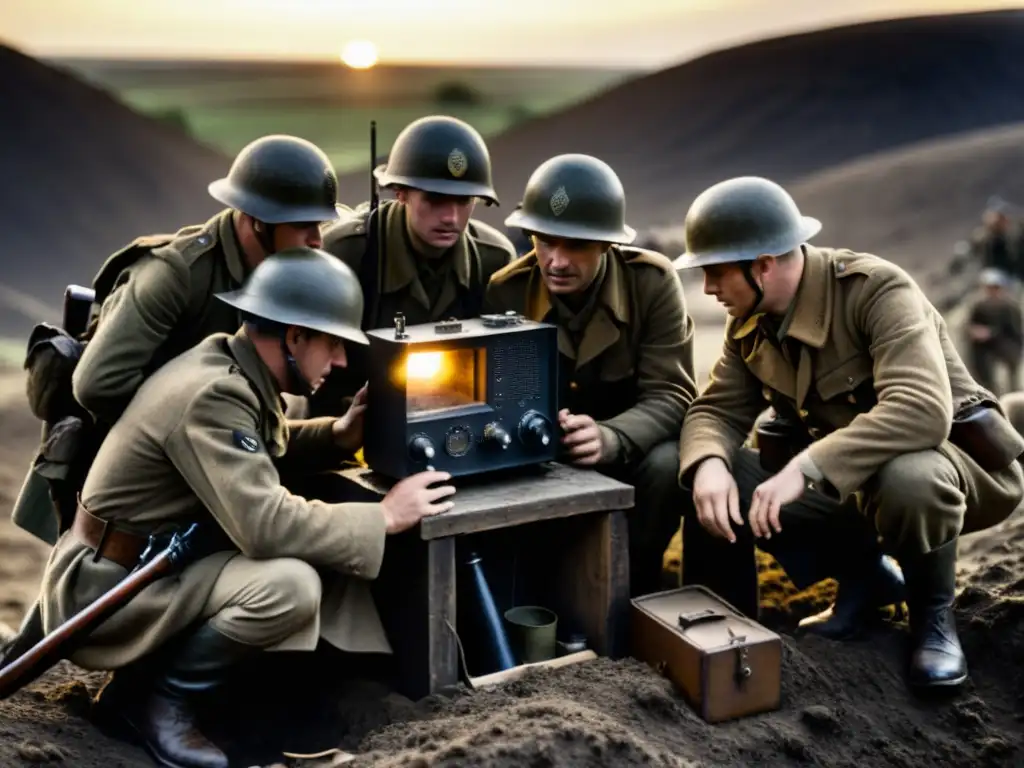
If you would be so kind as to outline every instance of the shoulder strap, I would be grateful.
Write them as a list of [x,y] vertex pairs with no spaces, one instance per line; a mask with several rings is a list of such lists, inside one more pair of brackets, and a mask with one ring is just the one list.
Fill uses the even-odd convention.
[[379,220],[378,209],[368,211],[365,221],[366,249],[359,265],[358,275],[364,298],[364,307],[362,321],[362,329],[369,329],[373,327],[370,323],[375,323],[378,309],[378,302],[380,290],[379,261],[376,245],[378,241],[379,234],[376,230]]

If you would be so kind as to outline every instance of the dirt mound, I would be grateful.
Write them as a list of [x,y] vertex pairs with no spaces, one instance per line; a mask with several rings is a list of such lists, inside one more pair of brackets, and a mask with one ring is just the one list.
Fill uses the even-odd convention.
[[[883,21],[783,37],[725,50],[625,83],[568,110],[522,123],[490,141],[501,208],[479,209],[481,218],[499,226],[520,198],[529,173],[550,156],[565,152],[592,153],[611,163],[626,187],[630,223],[643,228],[681,221],[691,200],[703,187],[729,176],[752,173],[768,175],[787,182],[863,155],[941,136],[1024,120],[1024,71],[1017,66],[1024,11],[1004,11]],[[362,177],[356,173],[342,182],[342,188],[358,188]]]
[[200,145],[173,128],[135,113],[101,90],[9,48],[0,46],[0,104],[16,105],[18,120],[5,120],[0,128],[0,164],[8,182],[0,186],[0,199],[4,236],[2,262],[4,287],[28,299],[10,302],[0,292],[0,335],[23,337],[39,318],[36,309],[25,310],[27,300],[59,307],[65,285],[70,282],[89,282],[106,255],[142,233],[167,231],[204,220],[220,207],[206,193],[206,184],[229,167],[230,159]]

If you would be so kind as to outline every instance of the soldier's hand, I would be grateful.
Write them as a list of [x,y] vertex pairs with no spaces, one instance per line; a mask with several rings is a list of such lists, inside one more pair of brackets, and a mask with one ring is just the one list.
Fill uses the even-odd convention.
[[736,536],[730,524],[730,520],[738,526],[744,524],[740,511],[738,486],[724,461],[716,457],[703,460],[694,475],[693,488],[693,497],[699,522],[712,534],[736,542]]
[[450,473],[435,471],[425,471],[406,478],[394,485],[381,502],[381,506],[386,520],[388,534],[399,533],[412,527],[425,517],[448,511],[454,506],[454,502],[442,500],[455,493],[456,489],[451,485],[444,485],[432,488],[427,486],[451,480]]
[[335,421],[332,427],[332,433],[336,444],[343,448],[354,452],[363,446],[364,432],[364,415],[366,408],[367,385],[365,385],[355,394],[346,413]]
[[758,486],[752,496],[749,518],[752,533],[757,537],[771,538],[773,529],[777,534],[782,531],[780,517],[781,507],[800,498],[807,488],[807,481],[797,461],[790,461],[781,471]]
[[562,409],[559,413],[559,422],[564,434],[562,442],[567,451],[568,458],[573,464],[581,466],[591,466],[599,463],[603,450],[603,445],[601,431],[592,417],[584,414],[572,414],[566,409]]

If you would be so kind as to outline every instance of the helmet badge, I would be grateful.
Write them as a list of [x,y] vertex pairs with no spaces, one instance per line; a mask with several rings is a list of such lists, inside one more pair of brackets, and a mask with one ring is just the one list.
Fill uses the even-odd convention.
[[466,155],[460,149],[456,148],[449,153],[447,161],[447,167],[452,176],[456,178],[460,178],[466,173],[468,166],[468,161]]
[[564,186],[560,186],[552,195],[549,202],[550,207],[555,216],[561,216],[569,205],[570,199]]

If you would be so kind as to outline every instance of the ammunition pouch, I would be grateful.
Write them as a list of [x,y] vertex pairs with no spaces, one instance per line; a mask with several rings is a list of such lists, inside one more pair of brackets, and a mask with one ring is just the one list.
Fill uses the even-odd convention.
[[805,426],[801,421],[780,415],[758,424],[756,432],[760,466],[767,472],[774,475],[783,469],[789,462],[812,442]]
[[86,345],[61,328],[44,322],[37,325],[30,334],[24,366],[27,372],[26,392],[31,410],[36,417],[48,424],[55,424],[66,417],[84,415],[73,394],[72,376]]
[[986,399],[963,408],[954,415],[948,441],[959,448],[987,472],[1000,471],[1010,466],[1024,454],[1024,438],[1013,427],[994,401]]

